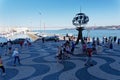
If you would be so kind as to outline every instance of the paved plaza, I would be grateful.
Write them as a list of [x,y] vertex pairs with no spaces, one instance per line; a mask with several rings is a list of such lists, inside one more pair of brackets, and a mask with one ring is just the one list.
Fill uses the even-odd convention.
[[[60,63],[57,63],[56,60],[55,56],[57,51],[57,46],[64,42],[63,41],[59,42],[47,42],[43,43],[39,40],[35,42],[29,47],[26,47],[20,50],[21,65],[17,64],[17,66],[13,66],[13,58],[9,56],[4,56],[3,54],[5,51],[1,47],[0,51],[1,50],[0,54],[2,54],[2,58],[6,71],[6,75],[4,76],[1,75],[1,69],[0,72],[0,80],[120,80],[120,45],[114,44],[114,46],[115,46],[113,50],[107,49],[109,48],[104,48],[102,53],[96,54],[94,54],[92,59],[93,59],[94,66],[86,66],[84,65],[86,61],[87,57],[85,55],[81,54],[79,54],[81,51],[78,46],[76,49],[74,55],[71,55],[71,58],[67,59]],[[18,46],[19,45],[14,45],[14,47]]]

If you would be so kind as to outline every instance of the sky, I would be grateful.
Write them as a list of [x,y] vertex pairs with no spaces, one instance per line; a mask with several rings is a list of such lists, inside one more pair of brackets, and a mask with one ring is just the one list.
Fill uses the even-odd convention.
[[76,14],[80,12],[80,8],[81,8],[81,12],[85,13],[89,18],[89,21],[86,27],[93,26],[99,26],[116,25],[120,25],[120,0],[0,0],[0,27],[13,27],[17,26],[20,27],[41,27],[39,28],[43,29],[44,25],[46,29],[51,29],[68,28],[75,28],[75,27],[72,23],[72,19],[74,18]]

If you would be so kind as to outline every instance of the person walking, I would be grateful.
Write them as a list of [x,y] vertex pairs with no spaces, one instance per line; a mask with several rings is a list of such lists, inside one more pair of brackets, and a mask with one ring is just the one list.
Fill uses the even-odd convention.
[[92,43],[88,42],[87,45],[87,52],[88,58],[85,64],[85,66],[93,66],[92,61],[92,57],[93,49],[92,51],[93,46],[92,48]]
[[62,57],[63,53],[62,52],[62,46],[58,46],[57,49],[58,47],[58,51],[56,55],[57,59],[57,62],[61,62],[62,61]]
[[82,49],[84,54],[88,53],[87,52],[87,44],[84,42],[82,45]]
[[24,41],[20,41],[19,43],[21,48],[23,47]]
[[26,38],[24,41],[24,46],[27,47],[28,46],[28,42]]
[[75,43],[72,41],[71,42],[71,52],[73,55],[75,47]]
[[0,68],[2,69],[2,73],[3,77],[6,73],[5,74],[5,69],[3,65],[3,63],[0,55]]
[[20,61],[19,55],[18,48],[15,48],[15,49],[12,56],[14,57],[14,66],[16,66],[16,60],[18,60],[18,63],[21,64]]
[[8,55],[12,53],[12,44],[9,40],[7,43],[8,51]]
[[43,36],[42,38],[42,43],[44,43],[45,42],[45,38]]
[[117,41],[118,45],[120,44],[120,39],[119,37]]
[[113,49],[113,43],[111,41],[110,44],[109,48],[112,49]]

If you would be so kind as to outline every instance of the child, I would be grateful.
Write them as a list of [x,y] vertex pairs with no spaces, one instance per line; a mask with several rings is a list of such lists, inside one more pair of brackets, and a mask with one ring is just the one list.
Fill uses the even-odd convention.
[[10,42],[7,43],[8,51],[8,55],[12,53],[12,43]]
[[16,66],[16,65],[15,62],[16,64],[16,59],[17,59],[19,64],[20,64],[20,60],[19,55],[18,48],[15,48],[15,49],[12,56],[14,57],[14,66]]
[[3,75],[4,77],[5,73],[5,69],[2,62],[1,55],[0,58],[0,68],[2,69]]

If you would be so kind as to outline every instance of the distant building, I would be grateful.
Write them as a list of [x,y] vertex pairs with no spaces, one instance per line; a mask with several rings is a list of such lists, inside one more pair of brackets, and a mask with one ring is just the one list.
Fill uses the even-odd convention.
[[29,30],[30,29],[23,27],[19,27],[21,28],[13,28],[13,31],[14,29],[17,33],[22,32],[28,32]]
[[5,37],[11,36],[18,33],[25,33],[29,31],[29,29],[25,27],[0,27],[0,36]]

